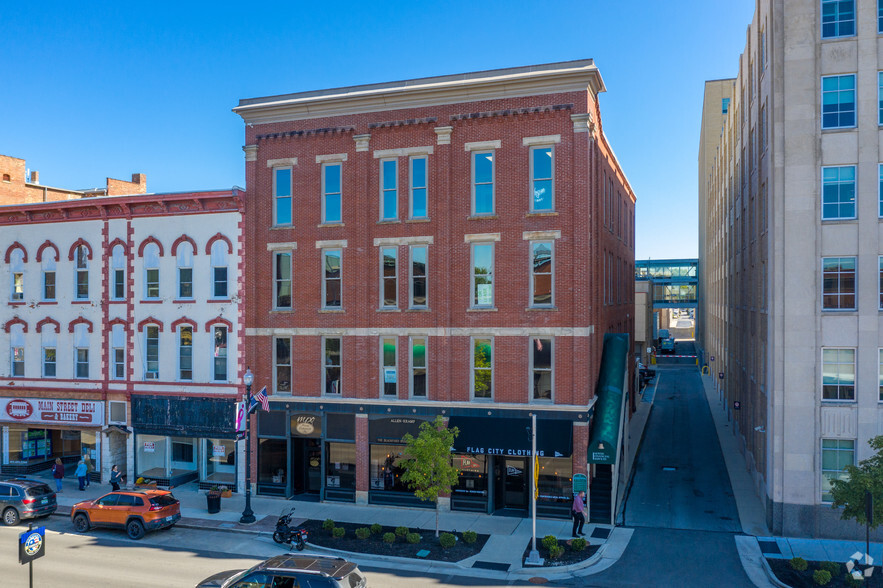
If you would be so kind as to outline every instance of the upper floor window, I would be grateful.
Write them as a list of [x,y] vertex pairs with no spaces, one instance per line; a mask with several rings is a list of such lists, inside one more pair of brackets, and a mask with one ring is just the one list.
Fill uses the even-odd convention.
[[178,363],[179,369],[179,380],[193,380],[193,331],[191,326],[181,326],[179,329]]
[[42,299],[45,301],[54,301],[56,298],[56,258],[46,254],[42,259],[41,263],[42,275]]
[[381,250],[381,307],[386,308],[393,308],[397,307],[397,247],[383,247]]
[[489,151],[472,152],[472,215],[494,215],[494,151]]
[[275,386],[275,393],[291,394],[292,390],[292,366],[291,343],[291,338],[287,337],[277,337],[274,344]]
[[821,0],[821,14],[822,38],[833,38],[847,36],[851,36],[855,34],[855,4],[854,0]]
[[225,299],[229,297],[228,288],[228,246],[226,242],[222,240],[216,240],[211,248],[212,284],[212,296],[216,299]]
[[877,9],[878,13],[878,33],[883,33],[883,1],[878,0],[878,5]]
[[341,294],[341,261],[342,253],[340,249],[322,250],[323,264],[322,308],[338,309],[342,307]]
[[852,219],[856,218],[855,185],[856,187],[855,166],[842,166],[838,167],[822,167],[822,220]]
[[531,212],[545,212],[554,210],[553,149],[550,145],[543,147],[532,147],[530,151],[531,185]]
[[380,341],[381,349],[381,373],[380,375],[382,396],[397,397],[397,337],[382,337]]
[[159,326],[151,325],[146,327],[145,332],[145,358],[144,375],[145,379],[151,379],[155,380],[159,378]]
[[323,195],[322,206],[322,222],[328,224],[342,222],[342,183],[341,179],[342,163],[325,163],[322,168]]
[[827,310],[854,310],[856,306],[856,257],[829,257],[822,259],[823,281],[823,300],[822,309]]
[[833,480],[845,480],[848,476],[844,470],[847,465],[855,465],[855,440],[847,439],[822,439],[822,462],[821,466],[822,482],[821,486],[823,502],[832,502],[833,498],[831,492]]
[[113,299],[121,300],[126,298],[125,270],[126,266],[126,259],[125,248],[119,244],[114,246],[111,257],[111,277],[112,281],[111,288],[111,295]]
[[410,389],[412,397],[423,398],[427,397],[427,356],[426,351],[427,341],[427,337],[412,337],[410,340],[411,347],[410,364]]
[[839,75],[822,77],[822,129],[829,129],[854,127],[856,123],[855,78],[854,74]]
[[111,335],[111,379],[125,379],[126,375],[125,354],[126,339],[125,338],[125,326],[118,324],[112,326]]
[[410,162],[410,218],[415,219],[428,218],[427,184],[427,157],[421,156],[419,157],[411,157]]
[[533,389],[532,400],[552,400],[553,388],[553,343],[551,338],[532,337],[530,340],[530,350],[531,368]]
[[55,327],[46,324],[41,331],[41,343],[43,358],[42,375],[46,378],[55,378],[57,374],[57,333]]
[[188,242],[184,241],[179,244],[176,253],[176,259],[178,279],[178,298],[183,299],[191,299],[194,297],[193,284],[193,246]]
[[822,400],[838,400],[855,401],[855,349],[837,349],[827,348],[822,350]]
[[87,325],[83,324],[77,324],[74,328],[74,378],[89,378],[90,369],[89,360],[89,334]]
[[273,168],[274,222],[274,226],[287,226],[292,224],[292,168],[288,167]]
[[292,307],[291,292],[291,253],[286,253],[276,252],[274,255],[274,280],[275,284],[274,295],[274,309],[289,309]]
[[493,338],[479,338],[477,337],[472,339],[472,397],[478,399],[493,399]]
[[883,403],[883,349],[878,349],[878,400]]
[[228,380],[227,370],[228,346],[227,337],[228,332],[226,326],[215,326],[213,329],[213,352],[212,356],[213,370],[213,380],[217,382],[223,382]]
[[411,269],[409,291],[410,289],[410,308],[425,308],[428,306],[427,291],[427,245],[414,245],[410,247]]
[[12,324],[9,330],[10,334],[10,343],[11,353],[10,357],[11,365],[10,375],[13,377],[25,377],[25,347],[24,326],[21,324]]
[[553,306],[554,302],[553,292],[554,286],[553,259],[553,242],[539,241],[530,242],[531,257],[531,306]]
[[145,248],[143,257],[145,276],[145,298],[150,299],[155,299],[159,298],[160,287],[159,256],[159,246],[155,243],[149,243]]
[[398,218],[398,167],[396,159],[386,159],[380,161],[381,171],[381,220],[394,220]]
[[89,298],[89,271],[88,248],[84,245],[80,245],[76,248],[75,255],[75,262],[76,294],[75,298],[79,300],[85,300]]
[[879,310],[883,310],[883,256],[878,257],[879,273]]
[[476,307],[494,307],[494,243],[472,243],[472,293],[471,306]]
[[323,337],[323,387],[325,394],[331,394],[336,395],[341,393],[341,337]]
[[730,102],[730,98],[722,98],[722,103],[721,107],[722,111],[722,114],[727,114]]
[[10,300],[15,301],[23,301],[24,297],[24,250],[17,248],[11,252],[10,259],[11,285]]

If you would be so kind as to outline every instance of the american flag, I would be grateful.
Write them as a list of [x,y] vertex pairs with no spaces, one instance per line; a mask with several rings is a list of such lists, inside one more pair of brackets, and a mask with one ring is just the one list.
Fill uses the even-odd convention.
[[268,398],[266,394],[266,386],[264,386],[256,395],[252,397],[252,401],[250,409],[250,412],[254,410],[259,401],[261,405],[261,408],[265,411],[269,411],[269,403]]

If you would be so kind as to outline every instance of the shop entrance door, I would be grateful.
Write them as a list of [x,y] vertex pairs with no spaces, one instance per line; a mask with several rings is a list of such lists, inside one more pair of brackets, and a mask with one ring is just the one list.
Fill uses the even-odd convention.
[[495,509],[527,510],[528,505],[528,483],[527,460],[523,458],[496,457],[497,465],[495,469]]
[[292,491],[295,496],[306,497],[314,497],[318,498],[320,490],[321,474],[321,444],[319,438],[303,438],[297,437],[292,439],[291,463],[292,481]]

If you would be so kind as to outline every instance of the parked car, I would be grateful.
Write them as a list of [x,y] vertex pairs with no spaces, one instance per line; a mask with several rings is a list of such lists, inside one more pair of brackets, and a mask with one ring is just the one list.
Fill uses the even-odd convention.
[[173,526],[180,518],[180,502],[168,491],[156,490],[144,491],[114,491],[94,500],[81,501],[71,508],[71,519],[78,532],[84,532],[93,527],[108,527],[125,529],[129,537],[136,540],[142,538],[146,532]]
[[0,480],[0,511],[3,523],[8,526],[15,526],[23,519],[33,519],[50,515],[56,511],[57,507],[56,494],[48,485],[39,481],[12,477]]
[[315,555],[287,554],[272,557],[247,570],[235,570],[222,572],[207,578],[198,584],[196,588],[254,588],[258,587],[277,588],[367,588],[367,580],[354,563],[338,557]]
[[672,336],[662,340],[661,347],[661,353],[666,354],[673,354],[675,351],[675,340]]
[[669,338],[670,337],[670,333],[668,329],[659,329],[657,333],[660,344],[661,345],[664,340]]

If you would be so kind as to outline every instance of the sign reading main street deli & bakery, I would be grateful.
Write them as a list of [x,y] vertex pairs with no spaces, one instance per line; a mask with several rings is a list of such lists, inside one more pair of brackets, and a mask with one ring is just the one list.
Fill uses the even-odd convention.
[[104,406],[102,402],[96,401],[67,399],[15,398],[0,398],[0,421],[7,422],[33,423],[63,425],[88,426],[99,426],[104,424]]

